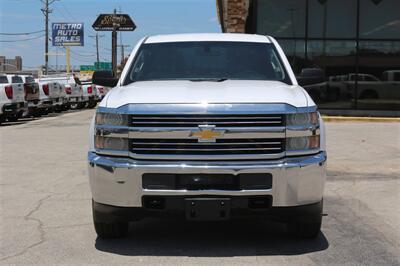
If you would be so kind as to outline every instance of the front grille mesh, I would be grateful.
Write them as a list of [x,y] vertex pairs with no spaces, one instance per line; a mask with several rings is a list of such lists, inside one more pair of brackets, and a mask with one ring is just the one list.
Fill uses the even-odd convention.
[[282,139],[217,139],[216,142],[210,143],[198,142],[198,139],[131,139],[131,149],[133,153],[140,154],[173,154],[196,155],[206,155],[208,154],[213,155],[236,154],[275,154],[283,151],[283,143]]
[[282,115],[277,115],[272,115],[178,115],[164,115],[160,116],[146,115],[134,115],[131,119],[131,127],[174,127],[172,128],[180,127],[198,127],[198,125],[207,124],[215,125],[217,127],[253,127],[272,126],[274,127],[279,126],[283,126],[283,119]]
[[[132,115],[130,120],[131,122],[130,126],[135,129],[145,128],[154,132],[163,131],[167,129],[188,130],[188,134],[187,138],[158,137],[157,138],[139,137],[130,139],[130,149],[132,153],[146,155],[231,155],[250,154],[254,155],[261,154],[278,154],[284,151],[284,138],[246,138],[246,133],[254,129],[276,127],[280,127],[284,126],[284,116],[279,114],[263,115],[256,115]],[[189,138],[189,133],[193,130],[199,130],[199,125],[213,125],[217,128],[224,130],[231,128],[244,130],[243,137],[239,134],[237,138],[218,138],[213,142],[200,142],[196,137]]]

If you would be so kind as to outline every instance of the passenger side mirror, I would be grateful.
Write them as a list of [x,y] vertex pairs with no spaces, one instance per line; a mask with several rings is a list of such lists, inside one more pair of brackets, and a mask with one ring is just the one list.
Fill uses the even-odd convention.
[[112,71],[102,70],[100,71],[96,71],[93,73],[92,82],[93,84],[102,86],[109,87],[113,88],[114,87],[118,84],[119,78],[114,77]]
[[303,68],[301,72],[296,78],[300,86],[312,85],[313,84],[322,83],[326,81],[325,76],[325,74],[323,70],[318,68]]

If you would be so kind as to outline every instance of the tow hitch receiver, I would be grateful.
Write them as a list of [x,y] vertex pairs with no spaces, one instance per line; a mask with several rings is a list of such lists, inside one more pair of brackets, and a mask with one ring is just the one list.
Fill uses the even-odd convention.
[[231,202],[229,198],[186,198],[185,201],[185,208],[186,218],[189,220],[207,221],[224,220],[228,220],[230,217]]

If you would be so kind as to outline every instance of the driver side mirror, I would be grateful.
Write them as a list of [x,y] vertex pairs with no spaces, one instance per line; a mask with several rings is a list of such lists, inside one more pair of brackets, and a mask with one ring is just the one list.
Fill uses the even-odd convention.
[[114,77],[112,71],[102,70],[98,71],[96,71],[93,73],[92,82],[93,84],[102,86],[109,87],[113,88],[114,87],[118,84],[119,78]]

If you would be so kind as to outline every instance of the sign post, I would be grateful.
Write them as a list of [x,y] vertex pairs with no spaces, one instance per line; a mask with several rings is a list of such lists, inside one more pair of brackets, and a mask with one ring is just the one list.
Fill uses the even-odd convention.
[[128,14],[117,14],[114,8],[114,13],[110,14],[100,14],[92,26],[96,31],[112,31],[112,70],[115,77],[117,74],[117,31],[134,31],[136,28],[136,26]]

